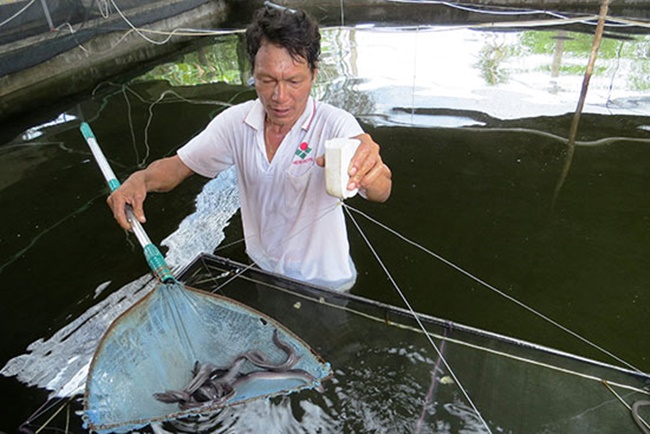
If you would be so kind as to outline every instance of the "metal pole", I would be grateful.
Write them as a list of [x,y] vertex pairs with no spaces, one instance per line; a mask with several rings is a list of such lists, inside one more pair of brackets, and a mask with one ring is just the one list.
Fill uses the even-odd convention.
[[50,30],[53,31],[55,30],[48,7],[47,8],[46,0],[41,0],[41,2],[44,12],[47,21],[49,26]]

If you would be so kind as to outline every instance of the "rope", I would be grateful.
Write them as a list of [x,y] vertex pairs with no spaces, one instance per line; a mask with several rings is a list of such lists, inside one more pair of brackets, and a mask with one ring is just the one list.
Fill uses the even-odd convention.
[[639,413],[639,408],[643,406],[650,406],[650,400],[638,400],[634,402],[631,406],[612,388],[610,383],[603,380],[602,383],[625,407],[629,410],[634,421],[642,432],[645,434],[650,434],[650,424],[640,417]]
[[480,421],[491,434],[489,426],[480,413],[478,409],[449,364],[444,357],[441,351],[427,332],[419,317],[404,294],[399,287],[387,268],[350,212],[348,206],[341,201],[346,212],[380,265],[386,275],[419,326],[424,333],[427,339],[443,363],[458,386],[460,390]]
[[391,2],[396,3],[418,4],[441,5],[467,12],[491,15],[514,15],[512,16],[539,14],[548,15],[559,18],[566,19],[566,16],[557,12],[544,10],[509,8],[502,7],[489,10],[462,4],[463,3],[453,3],[445,1],[431,0],[390,0]]
[[633,370],[639,373],[643,373],[643,371],[619,357],[607,350],[547,316],[529,306],[510,295],[479,278],[455,264],[421,245],[409,239],[364,213],[345,204],[345,208],[355,212],[363,216],[367,219],[411,245],[432,256],[452,268],[501,296],[532,313],[538,317],[580,340],[595,349],[621,363]]
[[[233,33],[232,31],[213,31],[207,30],[185,29],[181,28],[172,30],[171,32],[160,31],[143,29],[135,26],[126,16],[117,5],[114,0],[110,0],[111,3],[121,17],[129,26],[135,32],[146,41],[156,45],[163,45],[170,41],[173,36],[211,36],[220,34]],[[160,34],[167,35],[167,37],[160,41],[157,41],[146,36],[145,33]]]
[[[19,432],[37,434],[44,430],[61,412],[65,407],[67,411],[66,424],[66,429],[64,432],[68,432],[67,426],[69,425],[70,417],[70,407],[69,405],[75,397],[74,395],[67,398],[56,398],[50,399],[45,402],[24,422],[19,426]],[[37,418],[43,416],[61,402],[63,402],[53,413],[47,420],[34,431],[33,431],[28,427],[33,424]]]
[[[429,403],[433,401],[436,389],[436,374],[440,368],[440,365],[442,361],[442,357],[438,357],[435,363],[431,373],[431,382],[424,402],[422,407],[422,411],[420,417],[417,422],[415,432],[417,434],[421,432],[422,425],[424,421],[426,414],[426,408]],[[447,340],[442,340],[440,347],[440,352],[444,355]],[[445,329],[445,338],[447,334],[448,329]]]
[[[558,12],[538,9],[524,9],[508,7],[501,7],[495,6],[493,10],[489,10],[471,5],[434,0],[388,0],[394,3],[440,5],[468,12],[489,15],[515,16],[532,15],[546,15],[556,18],[552,20],[537,20],[524,22],[494,23],[488,23],[466,26],[469,27],[480,27],[487,26],[500,27],[505,26],[509,27],[516,26],[518,27],[534,25],[559,25],[573,23],[580,23],[593,25],[593,21],[598,19],[600,15],[589,15],[571,18],[567,14]],[[634,26],[643,27],[650,27],[650,22],[606,15],[606,19],[610,28],[614,23],[626,27]]]
[[232,276],[224,282],[216,287],[215,289],[211,290],[212,294],[217,292],[226,285],[235,279],[239,277],[245,272],[252,268],[254,268],[256,264],[254,262],[243,268],[237,272],[232,274]]
[[632,405],[631,410],[632,416],[634,420],[642,431],[646,434],[650,434],[650,424],[641,418],[639,414],[639,407],[644,406],[650,406],[650,400],[638,400]]
[[[430,334],[434,338],[468,348],[516,361],[551,370],[591,381],[612,385],[624,389],[650,396],[650,391],[627,384],[606,380],[598,376],[586,374],[544,362],[533,360],[523,356],[517,356],[509,353],[456,339],[441,335],[404,324],[388,320],[385,316],[378,317],[363,311],[351,308],[347,305],[340,305],[328,302],[324,297],[316,298],[276,284],[239,274],[239,278],[248,281],[265,286],[284,293],[332,308],[340,310],[385,325],[418,333]],[[588,363],[604,369],[612,369],[630,374],[628,371],[622,371],[620,367],[606,364],[548,348],[531,344],[527,342],[494,334],[485,338],[517,345],[525,346],[534,350],[548,353],[558,357],[569,358],[581,363]],[[221,277],[226,277],[227,273],[215,277],[210,272],[210,278],[191,282],[195,286],[207,282],[212,282]],[[384,308],[399,309],[395,306],[385,305]],[[471,333],[456,326],[456,330]],[[381,303],[372,301],[373,304],[381,305]],[[451,322],[447,326],[454,326]],[[208,269],[210,264],[205,264]],[[648,374],[643,374],[645,378]],[[368,299],[363,301],[367,303]]]
[[34,4],[36,0],[32,0],[17,12],[15,14],[1,22],[0,23],[0,27],[4,26],[5,25],[20,15],[32,5]]

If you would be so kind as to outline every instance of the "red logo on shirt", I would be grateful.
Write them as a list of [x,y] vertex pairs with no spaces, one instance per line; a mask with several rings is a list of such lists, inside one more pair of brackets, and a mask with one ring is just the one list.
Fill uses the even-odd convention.
[[295,154],[304,160],[309,154],[312,150],[306,142],[302,142],[298,147]]
[[297,165],[303,164],[311,162],[312,162],[315,160],[311,157],[308,158],[300,160],[294,160],[292,163],[292,164]]

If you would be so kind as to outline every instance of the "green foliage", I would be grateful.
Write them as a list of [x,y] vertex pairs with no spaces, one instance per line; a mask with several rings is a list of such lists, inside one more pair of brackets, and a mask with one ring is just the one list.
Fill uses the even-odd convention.
[[[545,54],[554,51],[558,41],[562,41],[562,48],[565,56],[581,58],[588,58],[591,52],[594,38],[593,34],[578,33],[559,30],[549,31],[539,31],[530,31],[522,32],[521,37],[521,43],[531,54]],[[642,39],[637,41],[632,40],[633,43],[626,44],[627,41],[608,37],[607,33],[601,40],[598,53],[598,57],[602,59],[614,59],[620,56],[626,58],[631,57],[632,52],[639,43],[644,44]],[[647,45],[650,41],[646,38],[645,42]]]
[[164,80],[173,86],[186,86],[220,82],[232,84],[242,84],[242,73],[237,53],[238,39],[236,35],[232,35],[218,38],[213,44],[203,46],[195,51],[185,54],[178,61],[161,64],[142,76],[138,77],[135,81],[143,81]]
[[[551,72],[553,60],[557,61],[557,73],[562,76],[583,76],[591,53],[594,38],[593,34],[554,30],[542,31],[538,29],[521,32],[516,40],[500,40],[492,36],[486,37],[485,44],[481,51],[477,65],[488,85],[504,84],[515,71],[518,58],[524,58],[528,56],[547,56],[548,62],[536,67],[540,71]],[[619,38],[606,33],[601,41],[593,75],[607,75],[616,76],[620,71],[625,70],[625,88],[634,91],[650,89],[650,82],[647,78],[650,74],[650,36],[642,35],[634,37]]]

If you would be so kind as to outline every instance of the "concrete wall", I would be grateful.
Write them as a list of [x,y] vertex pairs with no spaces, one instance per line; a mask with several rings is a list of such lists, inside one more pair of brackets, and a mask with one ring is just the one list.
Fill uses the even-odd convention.
[[[133,68],[134,65],[172,53],[194,38],[186,36],[175,36],[166,43],[161,45],[152,44],[136,33],[123,31],[101,34],[67,51],[39,64],[0,77],[0,121],[27,111],[37,110],[57,100],[90,91],[100,82],[123,73]],[[228,14],[228,6],[224,0],[213,0],[187,12],[141,27],[149,30],[164,31],[179,28],[218,28]],[[39,37],[30,38],[30,42],[22,42],[37,46],[53,35],[45,34]],[[147,34],[151,39],[163,40],[165,35]],[[19,47],[29,56],[28,47]]]

